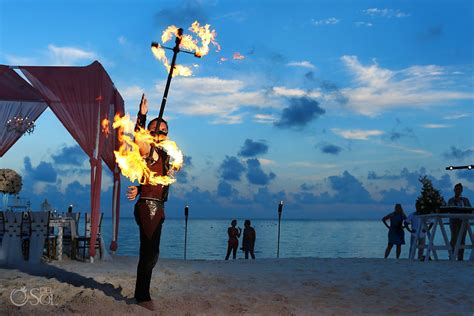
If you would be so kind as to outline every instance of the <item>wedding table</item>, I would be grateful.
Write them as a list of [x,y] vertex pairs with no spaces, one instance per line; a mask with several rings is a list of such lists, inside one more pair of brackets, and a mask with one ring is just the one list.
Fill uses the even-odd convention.
[[[410,259],[414,260],[417,249],[428,249],[424,259],[425,262],[429,260],[431,253],[432,253],[435,260],[438,260],[437,250],[447,250],[449,259],[455,261],[458,254],[461,249],[471,249],[471,252],[469,260],[474,261],[474,236],[471,224],[474,225],[474,214],[458,213],[432,213],[434,214],[420,215],[420,227],[416,229],[417,233],[415,237],[414,246],[411,250],[409,256]],[[461,226],[458,233],[456,245],[452,248],[444,225],[448,223],[450,219],[457,219],[461,220]],[[419,245],[419,234],[422,230],[426,230],[426,238],[428,242],[426,245]],[[440,230],[444,241],[444,245],[435,245],[435,237],[438,230]],[[461,238],[466,231],[467,233],[464,247],[461,244]],[[471,243],[468,242],[470,238]]]

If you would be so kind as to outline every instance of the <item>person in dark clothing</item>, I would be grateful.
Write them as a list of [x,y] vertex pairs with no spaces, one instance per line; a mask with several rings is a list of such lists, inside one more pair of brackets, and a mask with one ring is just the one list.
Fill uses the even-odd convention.
[[[406,223],[405,221],[407,217],[404,212],[402,208],[401,204],[396,204],[393,212],[389,214],[382,218],[382,221],[389,230],[388,237],[388,243],[387,247],[385,251],[385,257],[386,259],[389,255],[393,246],[396,245],[396,258],[399,259],[401,251],[401,245],[405,244],[404,231],[404,227],[406,227]],[[390,226],[385,222],[390,218]]]
[[[139,186],[132,186],[128,187],[127,196],[128,200],[134,200],[138,195],[139,198],[135,205],[134,214],[136,222],[139,227],[140,235],[140,241],[139,260],[137,268],[137,276],[134,296],[138,304],[150,310],[154,310],[154,306],[150,294],[150,284],[153,270],[158,259],[162,226],[165,219],[165,210],[164,205],[167,200],[169,187],[161,184],[154,185],[148,184],[143,184]],[[170,173],[169,155],[159,147],[156,146],[151,159],[146,159],[148,168],[159,175],[164,176]],[[158,136],[155,132],[158,119],[154,119],[149,123],[147,128],[150,134],[158,139],[159,142],[166,140],[168,132],[168,123],[164,120],[160,121]],[[143,94],[137,119],[135,131],[145,127],[146,116],[148,110],[147,99]],[[136,141],[140,149],[140,153],[144,159],[148,157],[151,149],[149,144],[141,143]]]
[[237,222],[238,221],[234,219],[231,223],[231,227],[229,227],[227,232],[229,237],[228,242],[227,254],[226,255],[225,260],[228,260],[231,252],[232,250],[233,255],[233,259],[236,259],[236,255],[238,247],[238,238],[240,238],[241,234],[241,229],[240,227],[236,228]]
[[[454,190],[455,195],[448,200],[448,206],[455,207],[471,207],[471,204],[468,198],[462,196],[463,188],[463,184],[459,183],[455,185]],[[461,229],[462,220],[457,218],[449,219],[449,223],[451,234],[450,243],[453,251],[455,247],[458,239],[459,232]],[[464,248],[460,248],[457,256],[457,260],[462,261],[464,257]],[[462,234],[460,243],[461,246],[465,246],[465,242],[467,231],[466,229]]]
[[243,250],[245,253],[245,259],[248,259],[249,252],[250,254],[253,260],[254,258],[255,260],[254,250],[256,235],[255,229],[251,226],[251,221],[249,220],[245,220],[244,225],[245,226],[243,234]]

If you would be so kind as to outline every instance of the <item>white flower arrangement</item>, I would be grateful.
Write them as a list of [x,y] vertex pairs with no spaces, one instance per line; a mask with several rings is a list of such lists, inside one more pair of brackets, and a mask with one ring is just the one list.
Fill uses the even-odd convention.
[[11,194],[15,195],[19,193],[21,191],[22,185],[22,177],[17,173],[13,170],[9,169],[0,169],[0,192],[4,194]]

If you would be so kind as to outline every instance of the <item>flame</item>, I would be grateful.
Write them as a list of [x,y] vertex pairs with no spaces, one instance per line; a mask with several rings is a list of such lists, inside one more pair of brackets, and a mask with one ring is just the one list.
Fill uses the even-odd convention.
[[104,118],[101,123],[102,129],[102,134],[103,132],[106,136],[106,138],[108,138],[110,129],[109,122],[110,121],[106,118]]
[[174,141],[168,139],[157,143],[157,138],[150,135],[149,131],[141,128],[137,131],[134,131],[135,125],[130,119],[128,114],[122,117],[117,114],[114,119],[113,128],[119,130],[119,140],[121,144],[120,148],[115,152],[116,161],[120,168],[123,175],[130,179],[133,183],[136,179],[141,184],[148,184],[155,185],[159,184],[166,185],[170,185],[176,181],[173,175],[173,172],[169,175],[162,176],[150,170],[140,152],[138,143],[143,143],[149,145],[153,145],[166,151],[170,158],[171,170],[177,171],[181,169],[183,162],[183,154]]
[[[209,23],[201,27],[198,21],[194,21],[189,29],[192,33],[196,34],[201,43],[200,46],[198,40],[194,39],[191,35],[185,34],[181,36],[181,41],[180,48],[185,49],[194,53],[196,57],[202,57],[208,54],[209,50],[209,46],[211,43],[216,47],[216,51],[220,51],[220,46],[215,39],[217,35],[216,31],[210,29]],[[170,64],[163,48],[159,44],[158,47],[152,46],[152,51],[155,57],[162,62],[169,73],[170,71]],[[173,36],[178,37],[178,28],[172,24],[166,28],[161,37],[162,42],[165,43],[171,40]],[[192,76],[192,71],[189,67],[180,65],[175,65],[175,69],[173,71],[173,76]]]
[[240,52],[235,52],[233,55],[233,59],[236,60],[241,60],[245,58],[245,56],[241,55]]

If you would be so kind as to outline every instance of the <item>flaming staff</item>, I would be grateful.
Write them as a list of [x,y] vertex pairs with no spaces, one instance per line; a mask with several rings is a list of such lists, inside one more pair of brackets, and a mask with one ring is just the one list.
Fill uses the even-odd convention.
[[[155,133],[159,133],[159,128],[163,115],[166,104],[171,81],[175,68],[177,69],[178,75],[189,76],[193,73],[189,68],[182,66],[176,64],[176,59],[179,52],[182,52],[194,55],[195,57],[200,58],[209,52],[209,44],[212,43],[220,50],[220,46],[215,40],[216,34],[215,30],[210,30],[210,25],[200,26],[196,20],[191,26],[189,30],[198,35],[202,42],[202,47],[198,46],[197,41],[188,35],[183,35],[183,29],[170,26],[163,32],[162,39],[163,43],[169,41],[174,33],[175,37],[175,46],[171,48],[163,46],[156,42],[151,42],[151,48],[153,53],[157,59],[161,60],[169,72],[162,100],[158,117],[158,123],[155,128]],[[171,65],[168,65],[168,61],[164,53],[164,49],[173,50],[173,55]],[[153,153],[156,148],[152,145],[148,159],[152,159]],[[184,50],[180,48],[182,46],[190,50]]]

